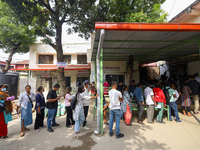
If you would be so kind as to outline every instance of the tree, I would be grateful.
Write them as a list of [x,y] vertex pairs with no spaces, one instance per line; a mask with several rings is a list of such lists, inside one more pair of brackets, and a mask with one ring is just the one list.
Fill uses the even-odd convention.
[[[55,43],[49,38],[48,37],[44,38],[43,42],[50,45],[50,46],[54,48],[57,53],[57,61],[59,62],[63,62],[63,56],[62,39],[61,34],[62,36],[62,25],[65,23],[69,25],[72,25],[72,28],[68,29],[68,34],[75,32],[79,32],[82,37],[84,36],[86,39],[90,37],[90,34],[93,29],[94,31],[94,25],[95,19],[94,15],[98,15],[95,13],[93,13],[95,8],[96,8],[95,4],[96,0],[78,0],[80,1],[74,0],[4,0],[14,11],[17,15],[19,19],[25,23],[26,23],[28,19],[29,21],[39,14],[44,14],[45,12],[46,17],[48,20],[48,24],[45,25],[54,30],[55,32]],[[66,87],[65,79],[64,78],[64,68],[58,68],[58,76],[59,82],[61,86],[61,91],[65,91]],[[41,10],[37,10],[37,8],[42,8]],[[28,11],[31,10],[34,9],[34,11]],[[47,32],[46,35],[50,35]]]
[[13,55],[16,53],[25,53],[29,52],[29,48],[32,43],[33,45],[36,39],[36,34],[40,35],[41,37],[42,35],[44,36],[43,30],[34,25],[38,18],[34,18],[31,22],[25,24],[21,22],[10,7],[4,2],[0,1],[0,48],[2,48],[4,52],[9,53],[8,61],[7,59],[6,61],[7,63],[5,68],[1,71],[7,72],[9,70]]
[[[45,19],[48,19],[48,23],[45,27],[49,27],[50,29],[54,29],[55,33],[55,43],[49,38],[44,38],[43,42],[52,46],[55,50],[57,54],[57,62],[63,62],[63,58],[62,39],[61,37],[62,33],[62,25],[65,23],[71,26],[67,31],[68,34],[74,33],[79,33],[79,36],[84,37],[87,39],[90,37],[90,33],[95,30],[95,21],[123,22],[131,20],[132,13],[141,12],[142,9],[142,12],[147,15],[151,14],[152,8],[151,8],[154,4],[163,2],[166,0],[154,0],[150,1],[144,0],[1,0],[6,2],[14,11],[21,22],[27,23],[27,19],[29,21],[39,14],[45,14]],[[58,68],[58,77],[61,87],[61,91],[65,91],[66,85],[64,77],[64,68]],[[47,32],[46,35],[50,35]]]

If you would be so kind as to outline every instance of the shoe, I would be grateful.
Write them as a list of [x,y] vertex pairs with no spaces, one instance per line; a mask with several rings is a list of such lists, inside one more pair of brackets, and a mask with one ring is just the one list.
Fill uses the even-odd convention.
[[106,125],[109,125],[109,123],[107,122],[103,123]]
[[45,128],[46,126],[47,125],[43,125],[42,128]]
[[109,133],[109,136],[112,137],[113,135],[113,133]]
[[175,122],[179,123],[183,123],[185,121],[180,120]]
[[56,126],[60,126],[60,125],[56,123],[52,125],[52,127]]
[[131,122],[130,124],[126,124],[126,126],[132,126]]
[[86,125],[88,125],[88,126],[92,124],[87,122]]
[[46,130],[50,132],[54,132],[54,131],[51,127]]
[[170,122],[174,120],[172,119],[168,121],[170,121]]
[[199,114],[199,112],[195,112],[194,114]]
[[124,134],[118,134],[120,135],[116,135],[116,139],[123,138],[124,136]]
[[138,121],[139,124],[144,125],[145,125],[142,121]]
[[165,124],[165,122],[156,120],[156,122],[161,124]]
[[83,129],[87,130],[91,129],[89,128],[85,126],[84,125]]
[[41,130],[39,129],[34,130],[38,132]]

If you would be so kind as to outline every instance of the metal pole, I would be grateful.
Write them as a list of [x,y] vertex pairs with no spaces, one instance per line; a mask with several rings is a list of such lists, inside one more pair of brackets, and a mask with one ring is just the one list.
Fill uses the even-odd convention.
[[95,85],[97,88],[96,82],[97,84],[97,68],[96,64],[97,64],[95,60]]
[[100,87],[101,92],[100,95],[101,93],[100,99],[101,97],[100,107],[101,105],[101,133],[103,136],[103,47],[101,51],[100,62],[100,73],[101,85],[100,83],[101,89]]
[[101,132],[101,79],[100,64],[101,52],[103,44],[104,37],[105,33],[105,31],[103,28],[100,32],[100,38],[99,42],[98,49],[96,57],[97,73],[97,92],[99,95],[97,98],[97,130],[94,131],[94,134],[100,134]]

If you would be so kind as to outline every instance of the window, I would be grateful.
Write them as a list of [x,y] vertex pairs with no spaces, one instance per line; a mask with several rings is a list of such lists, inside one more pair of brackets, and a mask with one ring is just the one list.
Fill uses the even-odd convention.
[[63,58],[64,56],[63,60],[64,58],[64,62],[68,63],[66,64],[71,64],[71,55],[64,55]]
[[80,64],[87,64],[87,55],[77,55],[77,63]]
[[53,64],[53,55],[39,55],[39,64]]

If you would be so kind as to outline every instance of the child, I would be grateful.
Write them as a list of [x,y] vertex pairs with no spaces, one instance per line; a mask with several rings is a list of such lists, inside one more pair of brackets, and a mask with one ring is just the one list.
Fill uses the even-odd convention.
[[73,113],[71,107],[71,102],[72,98],[71,100],[71,94],[70,93],[72,89],[71,87],[67,87],[66,92],[64,97],[65,99],[65,107],[67,112],[66,119],[66,127],[71,128],[72,128],[75,123],[75,121],[73,119]]

